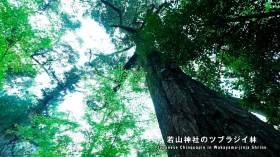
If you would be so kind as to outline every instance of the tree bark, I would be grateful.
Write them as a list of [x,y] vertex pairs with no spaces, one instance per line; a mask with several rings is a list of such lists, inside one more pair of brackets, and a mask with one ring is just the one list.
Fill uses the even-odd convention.
[[[168,149],[168,156],[172,157],[177,156],[183,157],[190,156],[205,156],[209,157],[230,156],[234,156],[275,157],[280,154],[280,132],[276,130],[271,126],[265,123],[255,116],[231,100],[214,91],[189,77],[175,64],[171,64],[163,67],[159,56],[154,53],[148,56],[144,64],[147,73],[146,78],[147,83],[153,102],[164,142],[168,146],[177,146],[177,149]],[[184,143],[184,137],[191,137],[195,136],[199,137],[199,143]],[[205,149],[196,150],[184,149],[179,149],[183,146],[205,146]],[[237,146],[237,149],[221,150],[214,149],[214,146]],[[170,143],[166,140],[169,135],[174,137],[174,143]],[[257,143],[250,143],[250,136],[256,136]],[[175,143],[175,139],[179,136],[183,138],[182,143]],[[200,138],[204,136],[209,140],[205,143],[201,142]],[[267,149],[252,149],[253,146],[262,146]],[[211,144],[209,137],[216,137],[216,140]],[[240,141],[235,143],[234,137],[240,137]],[[228,143],[227,136],[232,136],[232,141]],[[220,137],[224,136],[224,140],[220,143]],[[241,140],[247,137],[246,144]],[[249,146],[240,148],[244,148],[239,151],[240,146]],[[250,147],[247,151],[243,149]],[[212,149],[207,149],[210,145]]]

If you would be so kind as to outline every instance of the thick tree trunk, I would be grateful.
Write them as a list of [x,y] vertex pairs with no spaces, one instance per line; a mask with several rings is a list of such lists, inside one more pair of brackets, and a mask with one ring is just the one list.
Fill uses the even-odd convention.
[[[163,69],[156,69],[160,63],[159,57],[154,54],[148,56],[145,65],[147,73],[146,78],[149,90],[151,94],[162,135],[164,141],[167,146],[174,146],[168,152],[168,156],[172,157],[177,156],[185,157],[186,156],[205,156],[209,157],[230,156],[253,156],[268,157],[279,156],[280,152],[280,132],[276,130],[272,127],[258,119],[257,117],[241,107],[231,100],[221,95],[189,77],[175,64],[167,66]],[[194,136],[199,138],[199,143],[187,142],[185,144],[184,137],[189,137],[193,139]],[[200,146],[201,150],[183,149],[184,146]],[[216,146],[238,146],[228,148],[228,150],[218,150]],[[167,141],[168,136],[174,136],[173,144]],[[182,143],[176,142],[178,136],[182,137]],[[256,143],[250,141],[251,136],[256,138]],[[201,141],[203,136],[208,139],[205,143]],[[243,139],[247,137],[246,142]],[[224,149],[227,147],[219,147]],[[261,146],[259,147],[252,147],[254,146]],[[221,143],[222,137],[224,138]],[[230,137],[232,138],[230,142]]]

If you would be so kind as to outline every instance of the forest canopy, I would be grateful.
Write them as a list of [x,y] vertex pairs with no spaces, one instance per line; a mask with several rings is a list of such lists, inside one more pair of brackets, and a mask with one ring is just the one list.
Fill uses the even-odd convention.
[[[0,156],[144,156],[249,156],[277,156],[280,152],[280,100],[279,96],[280,90],[280,30],[280,2],[263,0],[250,1],[246,0],[223,1],[211,0],[120,0],[98,0],[94,1],[74,0],[69,1],[59,0],[16,0],[0,0],[0,27],[1,31],[0,44],[0,118]],[[225,151],[212,149],[204,150],[157,149],[158,146],[179,147],[183,145],[198,146],[196,143],[186,143],[187,137],[219,137],[219,136],[255,138],[258,146],[266,149],[251,149],[255,143],[201,142],[200,146],[210,148],[215,145],[230,146],[249,146],[249,150],[234,149]],[[84,115],[76,119],[67,112],[62,112],[58,109],[69,95],[83,94],[83,101],[74,106],[83,109]],[[98,37],[98,32],[93,20],[106,34],[114,48],[111,52],[101,47],[101,43],[94,45]],[[171,137],[181,137],[182,143],[169,142]],[[252,112],[265,116],[266,122],[259,120]],[[78,34],[82,31],[94,35],[89,38]],[[157,133],[160,137],[146,138],[151,132]],[[90,23],[90,27],[83,27]]]

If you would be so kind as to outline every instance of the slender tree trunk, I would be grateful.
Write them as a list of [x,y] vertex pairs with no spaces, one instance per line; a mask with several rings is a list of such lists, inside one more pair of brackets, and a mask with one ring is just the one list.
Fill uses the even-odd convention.
[[[273,157],[279,156],[280,152],[280,132],[260,120],[254,115],[244,109],[233,101],[221,95],[189,77],[175,64],[171,64],[165,68],[157,69],[161,63],[160,59],[156,54],[148,55],[145,65],[147,74],[146,78],[149,90],[151,94],[162,135],[164,141],[167,146],[177,146],[177,149],[172,149],[168,150],[168,156],[172,157],[177,156],[185,157],[186,156],[205,156],[209,157],[230,156],[248,156]],[[196,136],[199,138],[199,143],[185,142],[183,137],[191,137]],[[236,149],[222,150],[215,149],[215,146],[237,146]],[[201,150],[182,149],[184,146],[200,146]],[[173,144],[167,141],[168,136],[174,136]],[[256,143],[250,143],[250,136],[256,137]],[[176,142],[178,136],[182,137],[182,143]],[[203,136],[207,137],[207,143],[201,142]],[[252,149],[253,146],[264,146],[257,149]],[[223,141],[219,143],[223,135],[224,137]],[[229,135],[232,139],[229,143]],[[243,139],[247,137],[245,144]],[[212,149],[208,149],[210,145]],[[238,147],[240,146],[248,146],[246,147]],[[214,142],[210,143],[215,139]]]

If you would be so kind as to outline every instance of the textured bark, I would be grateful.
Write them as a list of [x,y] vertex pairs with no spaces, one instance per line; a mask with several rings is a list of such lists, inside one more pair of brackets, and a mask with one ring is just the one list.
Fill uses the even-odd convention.
[[[183,157],[188,156],[205,156],[209,157],[230,156],[252,156],[269,157],[278,156],[280,153],[280,133],[272,127],[259,119],[254,115],[244,109],[233,101],[221,95],[189,77],[177,66],[175,64],[167,66],[158,70],[159,65],[161,64],[158,56],[154,54],[148,56],[145,64],[147,73],[146,79],[148,86],[154,105],[159,124],[165,144],[168,146],[192,145],[193,146],[213,146],[212,149],[198,150],[183,150],[179,148],[176,150],[168,150],[168,156],[179,156]],[[230,137],[239,136],[242,138],[248,136],[247,143],[245,144],[241,142],[234,143],[234,142],[229,143],[225,140],[220,144],[217,139],[212,143],[208,142],[205,144],[201,143],[197,144],[190,144],[186,143],[178,144],[173,144],[167,143],[167,136],[181,137],[188,136],[192,137],[194,136],[203,137],[201,136],[211,137],[232,136]],[[239,145],[249,146],[250,150],[217,150],[213,149],[214,145],[223,146],[241,146]],[[251,149],[251,145],[262,146],[266,146],[266,150],[256,149]],[[249,136],[255,136],[257,141],[254,145],[249,142]]]

